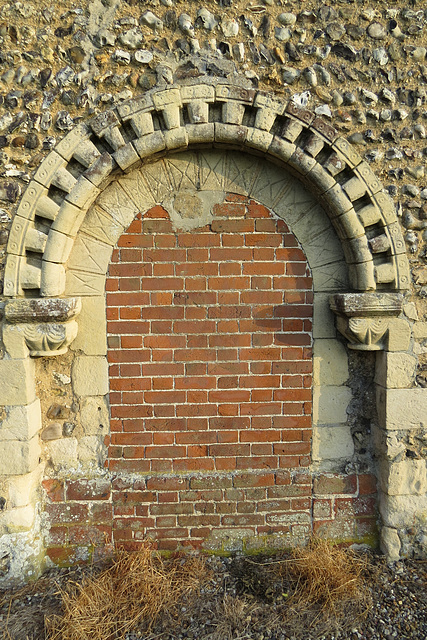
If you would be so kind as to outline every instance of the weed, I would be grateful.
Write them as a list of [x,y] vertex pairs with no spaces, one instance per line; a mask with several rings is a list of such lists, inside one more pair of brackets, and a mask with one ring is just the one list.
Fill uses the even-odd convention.
[[62,593],[63,616],[53,616],[47,620],[47,640],[112,640],[123,638],[126,632],[131,630],[142,624],[149,631],[161,614],[172,611],[180,597],[197,591],[200,585],[207,577],[205,564],[202,558],[189,557],[183,560],[177,559],[166,562],[146,543],[140,550],[130,554],[123,551],[118,552],[111,566],[95,577],[86,579],[81,583],[70,583]]

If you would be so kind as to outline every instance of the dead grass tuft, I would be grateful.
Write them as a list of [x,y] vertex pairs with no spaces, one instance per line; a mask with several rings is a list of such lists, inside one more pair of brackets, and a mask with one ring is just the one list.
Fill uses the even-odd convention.
[[123,638],[125,633],[142,624],[149,631],[161,614],[170,613],[180,598],[198,592],[200,586],[208,577],[204,559],[197,557],[187,557],[166,562],[155,553],[151,545],[147,543],[139,551],[131,553],[119,551],[110,567],[95,577],[86,578],[82,583],[71,583],[61,592],[63,611],[63,616],[54,616],[46,621],[47,633],[47,640],[114,640]]
[[232,596],[226,593],[221,602],[219,602],[215,612],[216,626],[215,631],[210,635],[210,640],[228,640],[237,639],[245,636],[249,632],[253,614],[260,608],[258,604],[245,598],[237,596]]
[[313,537],[307,546],[303,548],[299,547],[293,549],[291,559],[281,565],[281,572],[295,584],[292,594],[289,599],[288,603],[299,608],[316,605],[329,614],[338,615],[349,601],[354,606],[359,605],[362,611],[367,603],[367,593],[363,576],[367,566],[367,558],[321,538]]

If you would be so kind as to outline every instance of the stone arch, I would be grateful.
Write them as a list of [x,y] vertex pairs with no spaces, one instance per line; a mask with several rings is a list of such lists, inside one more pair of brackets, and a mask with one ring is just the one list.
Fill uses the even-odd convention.
[[157,89],[96,117],[88,123],[79,125],[67,135],[45,159],[26,190],[13,223],[7,250],[4,291],[7,297],[25,296],[34,298],[62,296],[64,292],[66,264],[81,225],[90,206],[114,177],[165,155],[201,146],[236,149],[267,158],[283,166],[309,188],[325,209],[340,240],[348,267],[350,287],[353,291],[406,291],[409,286],[409,270],[403,241],[392,202],[382,190],[381,183],[347,141],[332,127],[310,112],[265,93],[224,82],[205,82]]
[[[26,432],[10,450],[20,460],[19,473],[35,475],[39,459],[40,408],[35,398],[34,367],[28,356],[49,356],[63,354],[72,341],[77,354],[71,371],[76,396],[99,399],[107,393],[105,330],[93,319],[105,318],[104,285],[110,254],[121,232],[139,212],[161,202],[174,215],[180,215],[175,201],[183,185],[177,183],[177,164],[185,162],[193,173],[192,186],[183,188],[201,196],[225,190],[250,195],[286,218],[302,244],[313,272],[315,292],[322,298],[321,313],[329,313],[328,297],[334,293],[333,310],[338,314],[338,329],[349,338],[353,349],[401,352],[408,357],[410,328],[406,318],[389,318],[401,314],[402,296],[409,288],[409,268],[405,248],[393,204],[372,171],[335,129],[313,114],[263,92],[220,81],[206,81],[180,86],[160,87],[74,128],[44,160],[23,196],[12,225],[7,251],[4,290],[6,300],[2,332],[7,357],[1,361],[1,373],[8,382],[0,392],[0,402],[20,412]],[[377,379],[382,428],[387,429],[389,390],[395,383],[388,373],[396,353],[381,353]],[[396,554],[396,523],[388,513],[387,499],[383,500],[385,548]],[[247,170],[233,172],[233,154],[237,152]],[[332,330],[316,337],[335,339],[335,332],[329,315],[326,324]],[[204,185],[210,174],[221,177],[223,184]],[[25,540],[38,539],[38,531],[30,525]],[[385,460],[383,486],[387,490],[388,465]],[[337,399],[333,386],[324,401]],[[226,166],[209,167],[213,157]],[[267,171],[269,185],[263,190],[262,177]],[[10,475],[16,474],[16,466],[10,465]],[[78,334],[75,318],[80,313]],[[295,176],[299,182],[289,181],[289,175]]]

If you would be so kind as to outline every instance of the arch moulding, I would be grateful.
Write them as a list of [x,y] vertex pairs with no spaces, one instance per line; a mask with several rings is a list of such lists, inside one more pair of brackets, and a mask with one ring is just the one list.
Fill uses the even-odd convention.
[[[43,161],[23,196],[12,224],[7,251],[4,286],[3,337],[6,355],[1,364],[0,374],[6,379],[19,378],[20,383],[9,382],[0,393],[0,405],[29,407],[38,414],[31,356],[55,356],[65,352],[78,333],[85,330],[85,321],[77,323],[83,297],[100,296],[103,288],[74,290],[70,283],[79,270],[79,248],[100,206],[102,219],[103,202],[116,197],[116,205],[130,217],[106,241],[111,250],[121,233],[136,214],[162,203],[167,210],[168,191],[140,186],[134,202],[124,186],[127,179],[137,181],[136,174],[141,165],[145,169],[165,157],[170,161],[191,150],[194,166],[198,164],[198,153],[244,152],[248,156],[256,156],[257,167],[261,168],[263,159],[278,166],[277,173],[291,174],[309,190],[320,207],[313,207],[313,219],[326,213],[340,251],[347,289],[326,284],[317,290],[332,296],[331,307],[337,317],[337,327],[354,349],[404,353],[409,347],[410,327],[401,314],[404,297],[410,286],[409,267],[404,243],[393,203],[368,165],[333,127],[314,114],[270,94],[223,81],[206,80],[178,86],[159,87],[75,127]],[[38,464],[39,448],[33,437],[41,418],[32,417],[34,427],[17,454],[25,461],[18,470],[11,466],[10,475],[32,473]],[[380,402],[385,406],[384,393],[387,388],[387,361],[383,359],[380,373]],[[251,189],[237,180],[235,187],[223,190],[251,195]],[[108,382],[102,387],[102,376],[93,383],[97,388],[93,395],[108,394]],[[278,190],[275,201],[263,202],[280,215],[280,194]],[[215,192],[214,188],[201,185],[195,180],[195,191]],[[84,278],[90,252],[89,248],[80,266]],[[103,357],[102,367],[106,366],[105,354],[99,351],[85,355]],[[104,284],[109,257],[99,275]],[[310,265],[315,270],[316,264],[307,253]]]
[[[398,293],[409,289],[409,269],[404,242],[392,201],[383,191],[380,181],[352,147],[334,128],[311,112],[263,92],[220,81],[157,88],[98,116],[72,130],[43,161],[23,196],[12,225],[7,251],[4,288],[5,297],[13,299],[31,298],[31,302],[7,303],[5,311],[6,322],[30,322],[31,328],[26,330],[26,335],[37,333],[34,322],[55,322],[55,329],[39,329],[40,336],[29,346],[32,355],[61,353],[75,336],[76,326],[72,318],[78,313],[79,303],[77,299],[64,300],[67,263],[80,228],[91,205],[114,178],[161,157],[190,149],[211,147],[237,150],[263,157],[285,168],[308,188],[328,215],[341,244],[347,266],[350,291],[375,295],[341,298],[332,305],[341,318],[339,328],[354,345],[368,341],[364,348],[371,348],[373,331],[347,318],[397,315],[402,307]],[[388,331],[388,323],[381,322],[381,335]]]

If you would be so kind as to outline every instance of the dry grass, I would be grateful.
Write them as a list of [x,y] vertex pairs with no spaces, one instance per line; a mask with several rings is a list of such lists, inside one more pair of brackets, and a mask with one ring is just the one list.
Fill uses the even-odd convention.
[[320,538],[313,537],[306,547],[293,549],[291,559],[281,565],[281,572],[294,583],[293,592],[289,599],[288,603],[299,608],[306,608],[315,605],[328,614],[338,615],[349,602],[363,610],[368,605],[365,583],[363,576],[367,566],[367,559],[347,549]]
[[70,583],[62,593],[63,616],[54,616],[47,620],[47,640],[114,640],[123,638],[125,633],[142,624],[148,631],[159,617],[166,612],[171,613],[174,606],[180,598],[191,593],[197,593],[200,586],[208,577],[204,560],[193,557],[167,562],[157,555],[149,544],[145,544],[139,551],[130,554],[122,551],[118,552],[111,567],[101,572],[98,576],[85,579],[82,583]]
[[219,602],[215,612],[215,617],[217,621],[215,630],[210,637],[210,640],[237,640],[245,635],[250,630],[250,626],[253,614],[259,609],[259,605],[253,602],[248,601],[248,599],[225,594],[221,602]]
[[[328,541],[313,538],[307,546],[275,558],[236,557],[226,563],[201,557],[183,556],[164,561],[148,543],[135,553],[119,552],[109,566],[89,568],[63,575],[58,582],[46,576],[33,585],[7,595],[2,599],[4,622],[0,621],[0,640],[123,640],[130,631],[142,632],[143,637],[170,638],[188,630],[200,640],[243,640],[261,633],[269,637],[279,631],[299,640],[304,640],[309,629],[312,637],[328,636],[338,628],[344,630],[362,619],[370,606],[369,586],[377,582],[374,568],[368,556],[361,556]],[[33,593],[43,598],[43,608],[20,606]],[[219,567],[218,573],[211,567]]]
[[304,638],[308,629],[319,637],[332,632],[339,627],[342,629],[363,619],[369,610],[371,600],[367,577],[370,565],[368,556],[363,556],[325,540],[313,537],[307,546],[295,548],[284,557],[272,559],[241,559],[234,570],[239,585],[240,595],[246,594],[250,598],[254,598],[265,603],[258,618],[258,627],[284,630],[296,639]]

